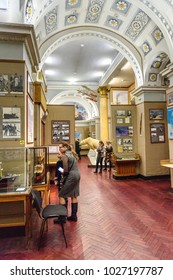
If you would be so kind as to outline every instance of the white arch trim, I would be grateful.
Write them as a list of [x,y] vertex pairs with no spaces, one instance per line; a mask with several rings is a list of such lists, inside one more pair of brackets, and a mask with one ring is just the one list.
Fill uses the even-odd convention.
[[50,104],[60,104],[58,105],[65,103],[69,102],[69,103],[73,101],[83,106],[85,109],[88,115],[89,120],[90,119],[93,118],[93,114],[95,116],[99,116],[99,111],[97,106],[96,103],[81,97],[80,94],[76,93],[77,92],[73,90],[69,90],[67,91],[62,91],[62,92],[57,94],[49,103]]
[[62,31],[57,33],[52,36],[42,44],[40,48],[41,58],[40,71],[45,61],[48,56],[50,56],[53,51],[64,44],[73,40],[79,39],[83,37],[93,38],[94,37],[101,41],[103,40],[108,42],[126,58],[130,63],[135,73],[136,79],[138,86],[142,86],[143,82],[142,61],[142,57],[136,48],[131,43],[121,36],[112,31],[102,28],[93,26],[87,27],[77,27]]

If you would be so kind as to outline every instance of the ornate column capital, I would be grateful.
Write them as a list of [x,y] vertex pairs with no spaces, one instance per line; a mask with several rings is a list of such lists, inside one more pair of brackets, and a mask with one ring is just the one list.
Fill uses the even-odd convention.
[[107,97],[110,90],[111,89],[107,86],[100,86],[98,89],[99,94],[100,92],[100,97]]

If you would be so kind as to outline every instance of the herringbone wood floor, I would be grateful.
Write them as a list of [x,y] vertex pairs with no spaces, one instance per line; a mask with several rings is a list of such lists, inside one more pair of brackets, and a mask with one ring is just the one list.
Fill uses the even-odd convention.
[[[87,157],[83,157],[79,163],[79,167],[81,172],[81,194],[79,200],[79,204],[78,223],[68,222],[65,225],[65,230],[68,243],[68,247],[66,249],[59,224],[54,226],[53,221],[49,221],[49,230],[44,235],[40,251],[37,251],[36,244],[39,232],[40,225],[40,221],[36,213],[33,213],[33,236],[27,249],[25,242],[25,237],[16,237],[0,238],[0,259],[29,259],[48,259],[95,260],[111,260],[115,259],[122,260],[151,260],[173,259],[173,195],[170,191],[170,179],[147,180],[137,179],[114,180],[110,174],[105,172],[102,174],[93,174],[93,169],[87,167],[88,161]],[[58,202],[56,186],[51,186],[51,202],[54,203]]]

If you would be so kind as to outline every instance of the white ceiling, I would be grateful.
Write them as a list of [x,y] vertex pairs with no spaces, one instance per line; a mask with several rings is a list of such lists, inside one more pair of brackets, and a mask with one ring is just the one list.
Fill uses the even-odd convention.
[[[34,24],[41,59],[41,63],[40,67],[45,71],[48,87],[53,84],[60,85],[69,85],[73,82],[77,85],[93,85],[97,87],[101,85],[107,85],[112,78],[116,78],[111,86],[124,87],[128,87],[136,81],[137,86],[146,85],[155,86],[159,84],[160,73],[168,62],[173,60],[173,19],[172,14],[173,4],[172,0],[94,0],[9,0],[8,10],[0,10],[0,14],[1,22],[13,22],[30,24]],[[123,65],[129,60],[131,67],[126,70],[122,69]],[[51,64],[47,61],[52,59]],[[83,48],[80,44],[84,44]],[[111,65],[107,63],[111,61]]]

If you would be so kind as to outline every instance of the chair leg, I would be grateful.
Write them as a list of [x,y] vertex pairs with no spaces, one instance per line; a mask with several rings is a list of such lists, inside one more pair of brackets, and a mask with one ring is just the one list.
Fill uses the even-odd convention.
[[38,243],[38,249],[39,251],[40,247],[42,237],[44,230],[45,222],[46,222],[43,218],[42,222],[40,232]]
[[64,228],[64,223],[61,223],[61,226],[64,239],[66,245],[66,249],[68,247],[66,238]]

